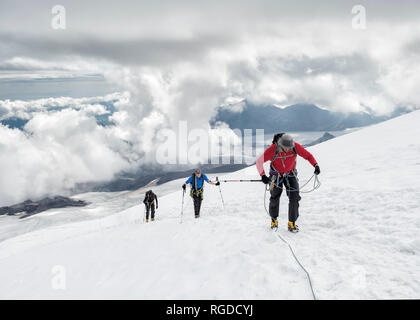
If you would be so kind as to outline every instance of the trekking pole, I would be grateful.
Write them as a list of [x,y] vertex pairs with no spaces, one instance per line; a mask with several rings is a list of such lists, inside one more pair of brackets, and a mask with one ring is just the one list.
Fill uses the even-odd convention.
[[182,223],[183,216],[183,212],[184,200],[185,190],[183,190],[182,201],[181,215],[180,219],[180,223]]
[[146,209],[147,211],[146,206],[146,204],[144,210],[143,223],[145,223],[146,215]]
[[219,185],[218,185],[221,198],[223,206],[223,209],[225,209],[224,199],[223,198],[220,186],[220,182],[218,179],[218,177],[216,177],[216,181],[219,182],[219,184]]

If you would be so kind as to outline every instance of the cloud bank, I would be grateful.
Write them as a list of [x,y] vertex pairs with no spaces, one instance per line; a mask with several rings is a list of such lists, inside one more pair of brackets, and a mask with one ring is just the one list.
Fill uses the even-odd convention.
[[[221,104],[241,110],[240,101],[246,99],[256,104],[273,104],[284,106],[299,103],[312,103],[329,110],[345,112],[367,111],[380,115],[390,113],[398,107],[416,108],[420,106],[420,93],[416,86],[420,81],[420,24],[417,13],[420,8],[418,1],[360,1],[367,11],[366,30],[352,29],[352,1],[135,1],[99,2],[63,1],[67,14],[67,29],[59,31],[50,28],[51,12],[54,1],[26,3],[2,1],[0,9],[0,79],[72,77],[80,75],[101,74],[124,94],[93,99],[54,98],[29,101],[0,100],[0,117],[13,116],[28,120],[23,131],[0,126],[0,167],[9,181],[14,181],[14,191],[8,191],[7,182],[1,182],[2,201],[22,199],[27,196],[69,190],[79,182],[106,180],[121,170],[132,170],[146,163],[152,164],[162,128],[177,130],[179,121],[188,121],[189,129],[200,128],[209,129],[209,122]],[[110,98],[115,108],[109,118],[113,126],[98,125],[97,116],[107,114],[106,103]]]

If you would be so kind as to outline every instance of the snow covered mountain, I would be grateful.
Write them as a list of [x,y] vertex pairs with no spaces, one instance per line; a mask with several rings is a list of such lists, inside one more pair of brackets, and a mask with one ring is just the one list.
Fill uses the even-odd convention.
[[[193,299],[312,299],[312,294],[305,274],[295,261],[288,247],[269,228],[269,220],[264,209],[264,187],[262,183],[222,183],[221,188],[225,204],[224,209],[217,186],[206,185],[201,219],[194,219],[191,200],[186,196],[182,224],[180,220],[182,194],[181,189],[182,180],[172,181],[160,198],[157,221],[147,224],[143,223],[143,206],[138,204],[142,194],[137,198],[116,194],[119,206],[112,206],[113,214],[104,215],[97,204],[91,207],[92,213],[89,219],[57,224],[27,233],[11,235],[0,243],[0,298],[88,298]],[[287,217],[287,198],[282,195],[278,233],[291,244],[296,254],[311,276],[316,297],[322,299],[420,298],[420,130],[420,110],[328,141],[310,148],[321,167],[321,188],[312,193],[302,194],[299,219],[300,233],[291,235],[286,231]],[[223,178],[258,179],[256,167],[249,167],[240,171],[224,174]],[[312,175],[313,168],[302,159],[298,159],[298,167],[301,184]],[[27,219],[37,219],[52,213],[48,211]],[[88,207],[79,210],[86,216],[90,216]],[[132,207],[122,210],[124,202],[132,203]],[[92,195],[80,195],[84,199]]]
[[[264,128],[266,133],[272,133],[277,132],[281,127],[283,131],[337,131],[346,129],[371,125],[403,114],[409,112],[409,109],[401,108],[396,109],[392,114],[385,116],[379,116],[365,112],[353,112],[348,114],[326,110],[312,104],[296,104],[281,108],[271,105],[255,105],[245,100],[223,109],[218,107],[218,111],[214,119],[214,123],[220,121],[227,123],[231,129],[254,129]],[[241,111],[235,109],[239,106]],[[266,117],[261,117],[263,113]]]

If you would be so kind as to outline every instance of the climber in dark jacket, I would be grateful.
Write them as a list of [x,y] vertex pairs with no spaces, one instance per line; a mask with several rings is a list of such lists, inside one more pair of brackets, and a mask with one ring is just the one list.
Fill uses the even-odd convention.
[[156,194],[154,194],[152,190],[148,190],[150,191],[147,191],[144,199],[143,202],[145,204],[146,208],[146,222],[148,222],[149,217],[149,213],[151,210],[151,220],[154,221],[155,217],[155,200],[156,202],[156,209],[158,209],[158,200]]

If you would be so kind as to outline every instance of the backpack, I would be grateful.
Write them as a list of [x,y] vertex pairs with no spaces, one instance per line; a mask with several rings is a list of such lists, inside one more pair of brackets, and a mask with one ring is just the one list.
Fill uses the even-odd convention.
[[146,202],[151,203],[154,201],[154,196],[153,192],[147,191],[146,194]]

